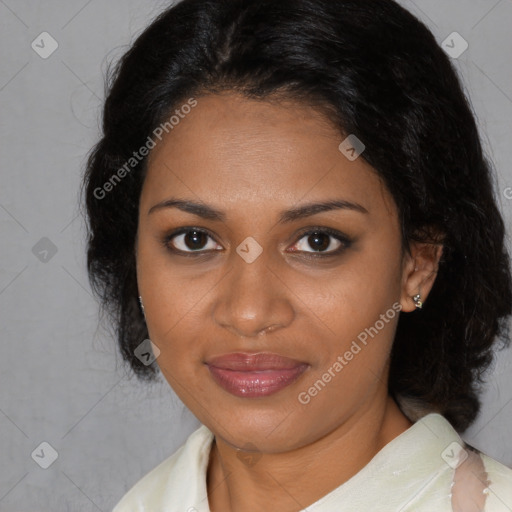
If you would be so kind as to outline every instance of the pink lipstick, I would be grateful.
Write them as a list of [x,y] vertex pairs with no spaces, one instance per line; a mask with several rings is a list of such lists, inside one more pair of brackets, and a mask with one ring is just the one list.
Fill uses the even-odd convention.
[[273,353],[258,353],[254,354],[237,352],[238,353],[230,353],[214,357],[206,361],[210,373],[217,384],[227,391],[236,396],[249,398],[264,397],[275,393],[291,384],[308,368],[308,364]]

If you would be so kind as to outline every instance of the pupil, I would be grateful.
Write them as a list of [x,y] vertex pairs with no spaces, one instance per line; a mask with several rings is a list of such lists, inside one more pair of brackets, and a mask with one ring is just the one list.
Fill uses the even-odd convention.
[[315,234],[311,234],[308,238],[308,242],[313,249],[322,250],[324,250],[328,248],[329,244],[329,236],[326,235],[321,233],[313,233]]
[[191,231],[186,234],[185,238],[185,242],[186,246],[190,249],[197,249],[202,247],[205,243],[206,234],[201,232],[195,231]]

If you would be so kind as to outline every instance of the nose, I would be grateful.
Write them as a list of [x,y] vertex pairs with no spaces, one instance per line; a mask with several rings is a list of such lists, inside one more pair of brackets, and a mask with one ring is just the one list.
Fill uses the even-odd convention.
[[269,266],[264,251],[254,262],[248,263],[236,254],[234,256],[233,268],[219,284],[218,295],[214,310],[214,319],[217,324],[227,329],[239,337],[254,337],[267,332],[272,332],[290,325],[295,315],[290,291],[277,276],[277,272]]

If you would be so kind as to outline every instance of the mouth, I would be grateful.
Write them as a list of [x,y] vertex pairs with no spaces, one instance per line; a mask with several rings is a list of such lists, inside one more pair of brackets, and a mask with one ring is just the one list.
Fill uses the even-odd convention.
[[229,353],[209,359],[206,364],[214,381],[225,390],[238,397],[251,398],[265,397],[274,394],[288,386],[298,379],[310,365],[302,362],[273,353],[258,353],[254,354],[244,353]]

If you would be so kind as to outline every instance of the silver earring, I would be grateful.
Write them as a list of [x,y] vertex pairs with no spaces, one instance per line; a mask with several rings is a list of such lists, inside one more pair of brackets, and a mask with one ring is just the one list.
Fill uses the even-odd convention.
[[142,300],[142,297],[140,296],[138,297],[141,309],[142,312],[145,320],[146,320],[146,317],[144,307]]
[[413,296],[413,300],[416,307],[416,308],[420,309],[423,307],[423,303],[421,300],[421,295],[419,294],[417,294]]

